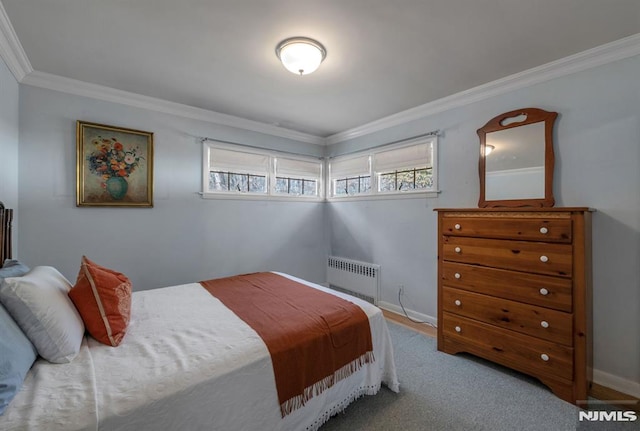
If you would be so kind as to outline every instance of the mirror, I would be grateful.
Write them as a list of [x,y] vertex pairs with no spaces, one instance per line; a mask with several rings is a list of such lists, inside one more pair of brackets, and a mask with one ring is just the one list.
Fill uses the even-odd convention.
[[554,163],[553,140],[553,129],[557,113],[534,108],[527,108],[505,113],[495,117],[477,131],[480,139],[480,157],[479,161],[480,189],[479,207],[524,207],[528,206],[545,207],[552,207],[555,203],[553,195],[553,175]]

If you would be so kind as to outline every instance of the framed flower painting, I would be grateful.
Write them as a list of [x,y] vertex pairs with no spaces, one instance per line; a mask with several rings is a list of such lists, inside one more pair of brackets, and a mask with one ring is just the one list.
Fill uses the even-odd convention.
[[77,121],[77,188],[76,192],[77,206],[112,206],[153,207],[153,133],[79,121]]

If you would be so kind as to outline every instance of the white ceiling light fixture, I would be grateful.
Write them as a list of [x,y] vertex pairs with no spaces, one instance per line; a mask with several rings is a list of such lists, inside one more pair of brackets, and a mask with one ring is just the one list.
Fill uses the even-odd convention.
[[306,75],[315,71],[326,57],[326,51],[323,45],[312,39],[304,37],[294,37],[283,40],[276,46],[276,54],[286,69],[295,74],[302,75]]

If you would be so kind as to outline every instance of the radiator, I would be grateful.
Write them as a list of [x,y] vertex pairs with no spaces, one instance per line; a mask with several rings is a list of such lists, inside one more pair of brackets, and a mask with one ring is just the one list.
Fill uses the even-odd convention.
[[327,262],[327,282],[331,288],[348,293],[377,305],[379,293],[379,278],[380,266],[375,264],[337,257],[333,256],[329,256]]

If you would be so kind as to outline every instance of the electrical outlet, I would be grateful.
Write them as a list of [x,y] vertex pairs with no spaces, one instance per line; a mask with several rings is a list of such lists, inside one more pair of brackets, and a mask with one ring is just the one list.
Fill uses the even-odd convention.
[[404,294],[404,285],[399,285],[399,293],[402,297]]

